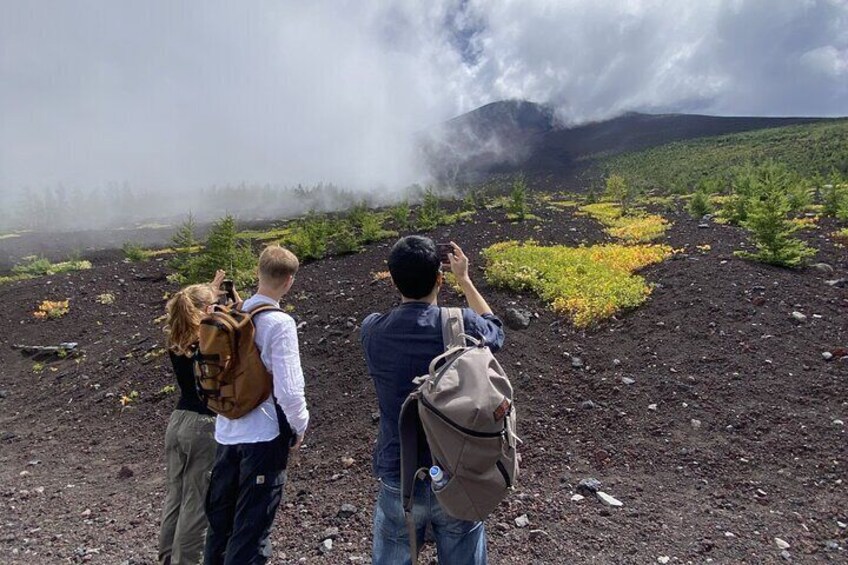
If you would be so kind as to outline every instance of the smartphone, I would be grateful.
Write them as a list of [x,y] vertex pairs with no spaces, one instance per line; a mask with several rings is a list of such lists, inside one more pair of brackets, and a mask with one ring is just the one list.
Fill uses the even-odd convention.
[[453,245],[449,243],[438,243],[437,246],[437,251],[439,255],[442,264],[448,266],[450,265],[450,261],[449,256],[454,250]]
[[226,299],[228,303],[234,303],[236,300],[234,288],[234,284],[232,280],[223,280],[220,286],[220,290],[225,292]]

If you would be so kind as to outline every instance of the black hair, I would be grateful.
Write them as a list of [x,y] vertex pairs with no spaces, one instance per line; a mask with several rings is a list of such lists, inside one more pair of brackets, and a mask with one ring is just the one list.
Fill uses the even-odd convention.
[[435,243],[429,238],[421,236],[411,235],[402,238],[395,243],[390,252],[388,260],[388,267],[395,285],[404,297],[415,300],[423,298],[430,294],[434,289],[440,269],[441,261]]

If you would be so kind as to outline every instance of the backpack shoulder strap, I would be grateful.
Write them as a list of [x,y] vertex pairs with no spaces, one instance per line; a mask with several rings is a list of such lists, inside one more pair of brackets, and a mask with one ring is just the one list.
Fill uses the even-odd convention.
[[272,311],[283,312],[285,311],[277,306],[268,304],[264,304],[257,307],[245,313],[249,315],[250,318],[252,318],[259,314]]
[[422,470],[419,466],[419,449],[426,441],[420,421],[418,410],[418,395],[417,391],[409,395],[402,406],[399,418],[399,434],[401,455],[400,476],[401,498],[409,537],[411,558],[413,563],[418,563],[418,550],[414,519],[412,515],[412,510],[414,502],[414,487],[421,474]]
[[463,313],[461,308],[441,308],[442,335],[444,347],[446,351],[453,347],[466,347],[465,339],[462,336],[464,329]]

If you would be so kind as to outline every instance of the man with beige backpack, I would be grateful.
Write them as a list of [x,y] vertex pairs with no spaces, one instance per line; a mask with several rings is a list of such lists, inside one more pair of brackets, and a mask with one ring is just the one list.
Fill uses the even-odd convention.
[[[491,352],[500,349],[505,339],[501,323],[472,283],[468,271],[468,258],[453,242],[442,257],[432,239],[409,235],[399,240],[391,250],[387,264],[393,281],[402,296],[402,304],[385,314],[371,314],[362,323],[361,337],[368,369],[375,385],[380,412],[380,429],[374,456],[374,471],[381,484],[374,512],[372,564],[377,565],[402,565],[416,561],[428,527],[432,528],[440,563],[479,565],[487,563],[486,536],[483,521],[511,488],[517,473],[515,414],[512,404],[512,387]],[[437,299],[443,280],[442,265],[449,265],[470,306],[462,309],[438,308]]]

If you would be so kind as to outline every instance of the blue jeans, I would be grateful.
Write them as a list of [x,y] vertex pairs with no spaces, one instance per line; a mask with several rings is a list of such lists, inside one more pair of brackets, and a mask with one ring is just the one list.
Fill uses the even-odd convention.
[[[429,482],[418,481],[415,486],[413,512],[419,549],[423,545],[427,524],[431,524],[437,550],[439,562],[448,565],[484,565],[488,562],[484,522],[474,522],[459,520],[451,517],[444,512],[430,488]],[[401,497],[400,485],[396,482],[382,480],[374,512],[372,565],[405,565],[411,563],[408,532]]]

